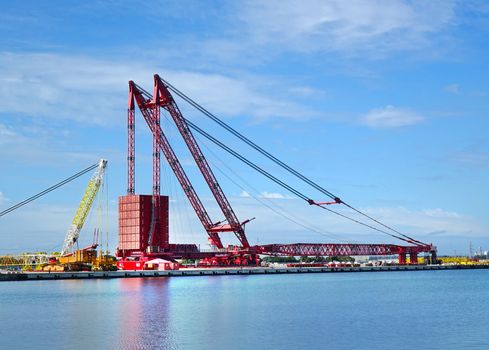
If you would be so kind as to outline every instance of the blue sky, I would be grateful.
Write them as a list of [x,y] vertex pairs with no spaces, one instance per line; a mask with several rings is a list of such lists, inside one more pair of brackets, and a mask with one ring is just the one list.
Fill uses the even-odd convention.
[[[436,243],[441,254],[468,253],[470,241],[475,249],[489,250],[488,182],[489,168],[489,82],[488,61],[489,7],[485,1],[330,1],[203,1],[87,1],[79,4],[53,1],[4,2],[0,16],[0,162],[0,209],[6,208],[103,158],[109,159],[109,234],[112,248],[116,243],[117,227],[116,198],[126,192],[126,129],[127,81],[131,79],[151,91],[153,73],[157,73],[264,148],[347,201],[396,228],[423,241]],[[300,201],[204,141],[202,147],[240,218],[257,217],[247,228],[251,243],[292,242],[395,242],[390,238],[331,216]],[[0,219],[0,252],[59,249],[87,182],[89,175]],[[205,244],[207,238],[172,175],[163,161],[163,192],[172,196],[171,241]],[[185,116],[316,200],[325,199],[239,143],[182,102],[176,100]],[[151,193],[151,138],[140,114],[137,118],[137,193]],[[217,208],[171,123],[164,122],[164,128],[213,218],[222,219]],[[88,243],[91,239],[91,227],[97,220],[93,214],[82,237]],[[302,227],[282,216],[292,216]]]

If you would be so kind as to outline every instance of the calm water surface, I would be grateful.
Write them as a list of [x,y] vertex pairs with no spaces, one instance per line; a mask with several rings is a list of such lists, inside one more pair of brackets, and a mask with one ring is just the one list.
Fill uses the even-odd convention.
[[70,281],[0,282],[0,349],[308,349],[489,349],[489,270],[467,270],[463,271],[434,271],[284,275],[228,276]]

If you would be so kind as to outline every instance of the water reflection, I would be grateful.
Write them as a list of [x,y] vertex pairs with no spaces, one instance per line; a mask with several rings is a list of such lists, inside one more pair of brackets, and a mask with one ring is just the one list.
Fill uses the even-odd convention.
[[119,287],[123,297],[119,299],[118,316],[119,331],[118,338],[119,348],[126,349],[179,349],[173,336],[175,332],[172,326],[170,312],[171,314],[169,279],[165,278],[156,278],[152,279],[144,278],[135,278],[133,279],[121,279],[119,282]]
[[241,349],[262,348],[285,349],[324,348],[326,343],[331,349],[409,349],[415,346],[426,349],[489,349],[487,334],[487,309],[489,305],[489,270],[392,272],[369,274],[326,274],[239,276],[103,280],[7,282],[0,284],[0,319],[5,320],[0,326],[0,349]]

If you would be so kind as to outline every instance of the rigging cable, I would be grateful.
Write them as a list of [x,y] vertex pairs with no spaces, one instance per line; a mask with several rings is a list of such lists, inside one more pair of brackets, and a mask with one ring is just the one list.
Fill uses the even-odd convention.
[[[277,178],[249,160],[215,138],[190,121],[185,119],[186,123],[194,130],[221,148],[246,164],[282,187],[310,204],[311,200],[305,195],[299,191],[287,184]],[[351,221],[377,231],[406,242],[418,245],[420,245],[413,240],[396,235],[360,221],[338,212],[323,206],[320,204],[314,204],[319,207]]]
[[[300,222],[298,218],[275,203],[264,197],[262,199],[252,193],[248,193],[249,196],[266,207],[285,219],[296,224],[297,225],[310,231],[336,240],[340,242],[347,242],[342,239],[338,238],[334,233],[315,228],[307,224]],[[240,176],[230,167],[226,165],[224,161],[223,161],[204,143],[202,139],[198,139],[201,143],[207,150],[210,153],[219,160],[222,165],[236,177],[253,190],[254,192],[259,193],[259,191],[255,188],[248,182]],[[219,172],[234,184],[242,190],[246,192],[246,189],[240,184],[227,174],[214,163],[211,160],[207,159]],[[265,203],[266,199],[269,203]]]
[[[177,183],[172,171],[169,167],[163,167],[163,173],[165,177],[165,182],[169,190],[171,201],[169,198],[169,204],[172,211],[176,214],[171,216],[172,221],[169,225],[173,224],[177,227],[172,231],[175,232],[175,238],[177,242],[193,242],[201,235],[196,233],[192,224],[193,222],[190,212],[189,203],[185,201],[183,191]],[[175,138],[173,133],[175,126],[170,119],[169,112],[163,108],[163,113],[161,113],[163,126],[168,142],[171,144],[175,142]]]
[[[342,204],[361,215],[394,232],[402,236],[419,245],[426,245],[426,244],[406,235],[395,229],[385,224],[347,203],[340,199],[340,198],[305,176],[293,168],[283,162],[271,154],[239,132],[224,122],[180,91],[172,85],[160,77],[160,78],[167,86],[171,90],[181,98],[205,115],[225,129],[257,151],[277,164],[294,175],[319,191],[332,199],[337,203]],[[315,204],[313,201],[308,204]]]
[[85,174],[98,167],[98,163],[97,163],[85,169],[60,182],[40,192],[35,195],[30,197],[25,200],[14,205],[0,212],[0,217],[7,214],[32,201],[58,188]]

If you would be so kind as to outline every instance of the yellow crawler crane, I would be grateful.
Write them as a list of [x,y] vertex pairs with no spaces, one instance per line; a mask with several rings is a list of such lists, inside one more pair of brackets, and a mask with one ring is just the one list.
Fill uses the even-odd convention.
[[96,271],[113,271],[117,270],[115,257],[96,252],[98,244],[93,244],[82,249],[73,250],[73,252],[60,257],[49,264],[43,267],[43,271],[59,272],[64,271],[85,271],[89,270]]
[[63,270],[79,271],[80,270],[90,270],[93,261],[97,259],[97,253],[96,249],[98,244],[94,244],[82,249],[74,250],[73,252],[59,257],[59,262],[64,269]]
[[92,260],[92,270],[97,271],[116,271],[117,269],[116,262],[116,258],[107,254],[106,255],[100,254],[99,254],[96,258]]
[[108,160],[101,159],[99,163],[98,167],[90,180],[88,184],[81,202],[78,208],[74,218],[65,238],[61,253],[62,256],[69,254],[72,250],[74,245],[77,241],[88,214],[92,206],[94,200],[103,182],[107,161]]
[[43,267],[43,271],[63,271],[68,270],[75,271],[95,269],[102,269],[107,270],[112,269],[110,265],[114,265],[106,255],[98,254],[96,249],[98,245],[95,243],[85,248],[74,250],[75,243],[77,242],[82,229],[98,192],[103,183],[107,160],[101,159],[97,168],[91,178],[87,186],[74,218],[65,238],[60,256],[49,264]]

